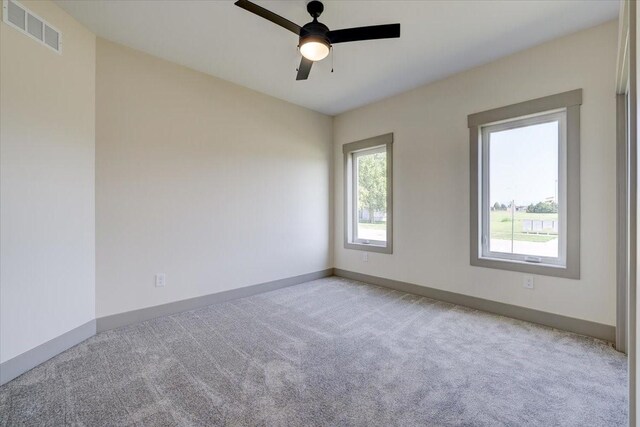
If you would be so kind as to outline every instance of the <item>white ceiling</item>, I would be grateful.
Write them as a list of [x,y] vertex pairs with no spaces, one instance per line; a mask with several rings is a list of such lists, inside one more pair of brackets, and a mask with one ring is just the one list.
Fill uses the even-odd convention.
[[[331,56],[314,66],[307,81],[295,81],[296,69],[300,58],[295,34],[233,5],[233,0],[206,1],[178,0],[152,1],[129,1],[95,0],[91,1],[55,0],[58,4],[99,36],[317,111],[332,115],[387,97],[555,38],[617,18],[619,5],[618,0],[494,1],[349,1],[327,0],[320,20],[332,29],[400,22],[402,38],[340,44],[334,47],[334,73],[330,73],[332,65]],[[301,25],[312,20],[307,13],[305,0],[254,0],[259,4]]]

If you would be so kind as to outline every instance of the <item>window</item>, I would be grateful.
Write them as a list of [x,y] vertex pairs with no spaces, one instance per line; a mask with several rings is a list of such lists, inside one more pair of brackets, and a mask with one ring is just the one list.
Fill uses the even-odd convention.
[[345,204],[345,248],[392,254],[392,151],[393,133],[343,145],[345,164]]
[[553,113],[482,127],[482,178],[484,190],[482,194],[482,258],[499,258],[557,265],[564,265],[566,257],[565,230],[566,215],[565,180],[566,164],[563,160],[566,149],[565,127],[566,111]]
[[471,207],[471,261],[472,265],[579,279],[579,106],[581,102],[581,90],[577,90],[469,116],[471,151]]

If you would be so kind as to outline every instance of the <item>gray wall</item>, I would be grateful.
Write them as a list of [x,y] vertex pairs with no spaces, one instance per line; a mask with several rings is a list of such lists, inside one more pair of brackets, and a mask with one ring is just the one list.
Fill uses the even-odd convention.
[[[616,288],[615,283],[615,148],[616,126],[615,82],[617,22],[613,21],[547,43],[379,102],[337,116],[334,121],[334,163],[341,164],[343,144],[381,134],[394,132],[394,250],[393,255],[370,253],[367,262],[362,261],[362,252],[344,249],[340,239],[343,234],[343,173],[341,168],[335,168],[335,268],[343,269],[430,287],[609,325],[615,325]],[[583,88],[583,103],[581,107],[581,280],[535,276],[535,290],[523,289],[523,274],[519,273],[471,266],[469,262],[469,141],[467,115],[578,88]]]

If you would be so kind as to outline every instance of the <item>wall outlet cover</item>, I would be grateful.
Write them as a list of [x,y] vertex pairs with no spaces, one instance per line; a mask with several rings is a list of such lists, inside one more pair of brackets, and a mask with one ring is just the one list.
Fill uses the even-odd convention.
[[166,277],[164,273],[160,273],[155,275],[155,286],[158,287],[164,287],[166,282]]
[[523,280],[523,287],[527,289],[534,289],[534,277],[532,276],[525,276]]

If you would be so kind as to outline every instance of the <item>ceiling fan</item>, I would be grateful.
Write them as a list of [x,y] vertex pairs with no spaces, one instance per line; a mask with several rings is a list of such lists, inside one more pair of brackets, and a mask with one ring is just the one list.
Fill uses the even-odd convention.
[[307,80],[313,62],[322,60],[329,54],[332,44],[356,41],[391,38],[400,38],[400,24],[393,24],[359,27],[337,30],[331,30],[317,20],[324,10],[324,6],[321,1],[313,0],[307,4],[307,10],[314,20],[306,24],[302,27],[248,0],[237,0],[235,5],[264,18],[294,33],[299,36],[299,49],[302,57],[296,80]]

